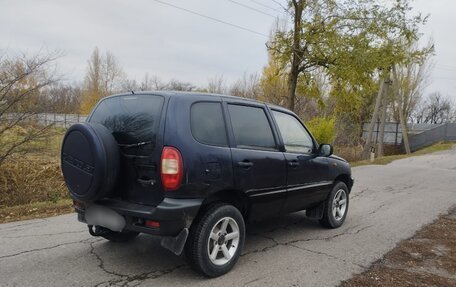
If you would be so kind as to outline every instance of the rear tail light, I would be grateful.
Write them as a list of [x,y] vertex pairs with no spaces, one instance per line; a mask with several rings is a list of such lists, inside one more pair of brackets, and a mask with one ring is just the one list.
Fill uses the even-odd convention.
[[160,223],[156,221],[150,220],[146,220],[145,225],[146,227],[153,228],[158,228],[160,227]]
[[164,147],[162,152],[161,159],[161,178],[163,187],[166,191],[175,190],[181,185],[183,174],[183,164],[182,157],[180,153],[176,148],[172,147]]

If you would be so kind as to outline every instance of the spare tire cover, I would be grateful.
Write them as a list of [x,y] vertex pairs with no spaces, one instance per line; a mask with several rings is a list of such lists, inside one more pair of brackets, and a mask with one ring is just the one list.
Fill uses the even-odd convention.
[[75,124],[68,129],[63,140],[61,154],[61,167],[65,182],[72,197],[79,200],[86,201],[93,201],[107,196],[114,188],[119,172],[120,165],[119,160],[119,148],[116,141],[109,130],[101,124],[93,123],[84,123],[82,124]]

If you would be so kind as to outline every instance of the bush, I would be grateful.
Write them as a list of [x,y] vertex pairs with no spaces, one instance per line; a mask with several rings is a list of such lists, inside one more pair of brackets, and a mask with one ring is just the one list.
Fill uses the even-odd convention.
[[32,203],[44,201],[49,201],[56,202],[62,199],[69,198],[67,189],[64,182],[60,169],[59,157],[43,155],[28,155],[22,156],[16,155],[8,159],[0,168],[0,208],[5,207]]
[[306,125],[318,142],[321,143],[332,144],[336,136],[335,125],[335,119],[333,118],[317,117],[313,119],[309,121],[308,121]]

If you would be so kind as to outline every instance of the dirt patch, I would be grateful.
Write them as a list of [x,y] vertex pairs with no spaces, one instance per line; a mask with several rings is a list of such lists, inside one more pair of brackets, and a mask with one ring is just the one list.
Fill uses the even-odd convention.
[[433,223],[426,226],[419,231],[411,238],[401,242],[381,260],[375,264],[368,270],[361,274],[356,275],[352,278],[342,283],[340,287],[376,286],[393,286],[398,287],[407,286],[431,286],[452,287],[456,286],[456,208],[453,208],[448,215],[442,216]]

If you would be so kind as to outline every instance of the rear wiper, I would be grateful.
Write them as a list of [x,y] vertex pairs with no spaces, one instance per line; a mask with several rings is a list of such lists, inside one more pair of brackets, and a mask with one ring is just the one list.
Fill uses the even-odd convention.
[[126,148],[136,147],[149,144],[154,143],[151,141],[145,141],[147,142],[142,142],[131,144],[117,144],[120,146]]

